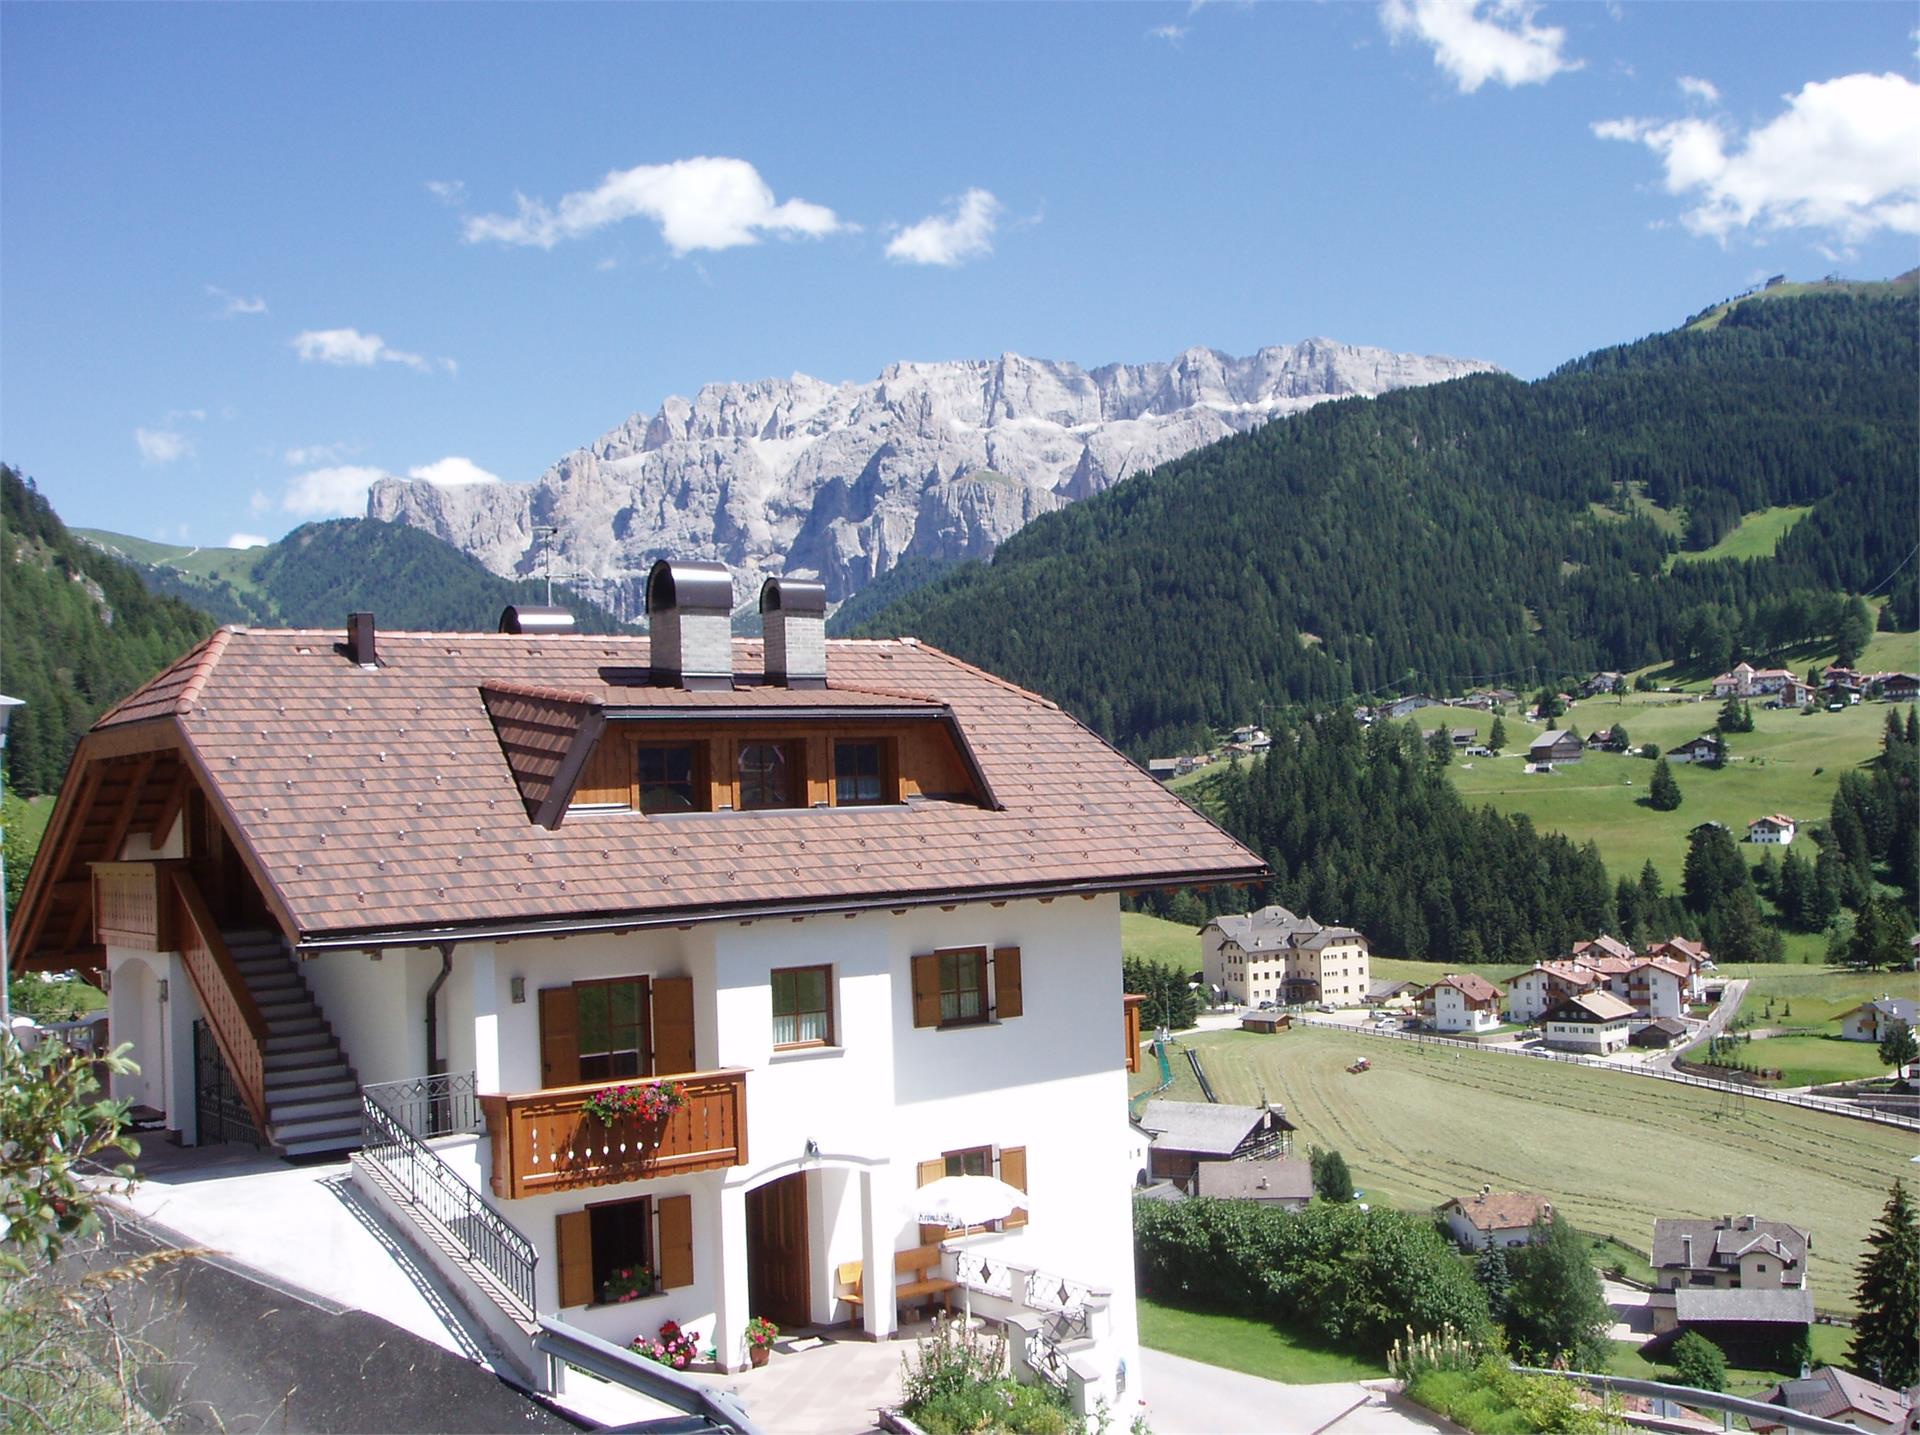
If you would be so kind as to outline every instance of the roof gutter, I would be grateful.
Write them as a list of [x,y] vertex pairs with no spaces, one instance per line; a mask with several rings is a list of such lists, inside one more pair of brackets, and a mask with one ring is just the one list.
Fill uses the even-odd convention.
[[354,929],[305,938],[295,944],[295,952],[307,957],[330,951],[619,933],[729,921],[790,919],[912,907],[1051,898],[1197,886],[1253,883],[1269,879],[1271,870],[1263,867],[1079,882],[1018,884],[959,892],[946,889],[809,901],[684,909],[658,914],[555,919],[542,921]]

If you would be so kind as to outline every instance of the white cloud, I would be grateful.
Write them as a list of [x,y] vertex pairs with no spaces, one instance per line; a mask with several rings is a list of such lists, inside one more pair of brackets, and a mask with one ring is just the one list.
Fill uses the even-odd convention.
[[1680,76],[1676,82],[1683,95],[1710,104],[1717,104],[1720,99],[1720,93],[1715,85],[1707,79],[1691,76]]
[[357,517],[365,514],[369,487],[376,481],[389,475],[375,466],[337,466],[313,470],[288,480],[281,501],[282,510],[304,518]]
[[248,549],[269,546],[271,540],[263,536],[242,532],[235,532],[229,536],[224,546],[237,549]]
[[140,426],[133,434],[144,463],[159,465],[171,463],[194,454],[194,446],[189,436],[172,429],[148,429]]
[[735,158],[697,157],[659,165],[645,165],[609,173],[597,188],[565,194],[554,207],[518,194],[516,214],[466,216],[463,234],[468,243],[488,241],[550,249],[563,239],[577,238],[623,220],[641,217],[655,222],[676,256],[699,250],[720,250],[757,243],[764,233],[818,237],[852,228],[827,207],[794,198],[775,204],[773,192],[750,162]]
[[[390,348],[378,334],[362,333],[353,327],[301,332],[291,341],[302,361],[344,366],[371,366],[378,362],[398,363],[419,372],[428,372],[433,367],[422,355]],[[451,365],[451,360],[441,360],[442,365]]]
[[1595,136],[1643,144],[1662,159],[1666,192],[1698,201],[1681,218],[1691,232],[1721,239],[1746,228],[1815,230],[1848,245],[1883,231],[1920,235],[1920,86],[1900,74],[1861,74],[1810,83],[1786,99],[1785,111],[1742,136],[1717,117],[1659,121],[1626,117],[1593,124]]
[[973,187],[957,199],[948,214],[930,216],[899,231],[886,246],[885,255],[896,262],[952,266],[992,253],[992,242],[1003,206],[991,192]]
[[206,284],[205,292],[222,304],[216,317],[225,318],[266,314],[269,307],[263,297],[248,297],[236,294],[212,284]]
[[256,515],[263,514],[273,507],[273,499],[264,490],[256,488],[250,496],[248,506],[250,512]]
[[1562,28],[1535,26],[1533,19],[1537,7],[1529,0],[1383,0],[1380,11],[1383,25],[1392,39],[1412,38],[1432,46],[1436,64],[1453,79],[1462,93],[1473,93],[1490,79],[1508,87],[1543,83],[1560,73],[1581,68],[1584,62],[1564,56],[1565,33]]
[[1147,37],[1164,40],[1177,45],[1189,33],[1190,27],[1169,23],[1150,28],[1146,33]]
[[427,191],[443,204],[454,206],[462,205],[467,200],[467,188],[463,180],[429,180],[424,183]]
[[443,487],[452,487],[502,482],[498,476],[481,468],[469,459],[461,456],[448,456],[430,464],[411,467],[408,471],[409,478],[427,481]]

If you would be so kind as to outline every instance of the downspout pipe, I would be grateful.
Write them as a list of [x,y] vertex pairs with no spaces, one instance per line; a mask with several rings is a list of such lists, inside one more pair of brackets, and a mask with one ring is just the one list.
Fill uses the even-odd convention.
[[446,1069],[445,1059],[440,1055],[437,1004],[439,993],[451,975],[454,943],[441,943],[437,945],[441,956],[442,968],[430,986],[425,998],[425,1018],[427,1074],[433,1076],[444,1074]]

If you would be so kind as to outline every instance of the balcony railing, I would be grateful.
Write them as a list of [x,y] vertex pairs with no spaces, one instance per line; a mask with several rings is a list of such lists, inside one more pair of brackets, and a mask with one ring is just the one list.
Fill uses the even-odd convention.
[[647,1123],[631,1116],[607,1122],[584,1111],[585,1102],[608,1085],[646,1084],[626,1082],[572,1086],[511,1095],[482,1095],[479,1099],[491,1148],[492,1193],[504,1199],[743,1165],[747,1160],[745,1069],[730,1069],[670,1076],[685,1097],[682,1106],[664,1119]]
[[175,865],[152,862],[99,862],[92,866],[95,940],[101,944],[142,951],[158,952],[174,950],[173,907],[162,871]]

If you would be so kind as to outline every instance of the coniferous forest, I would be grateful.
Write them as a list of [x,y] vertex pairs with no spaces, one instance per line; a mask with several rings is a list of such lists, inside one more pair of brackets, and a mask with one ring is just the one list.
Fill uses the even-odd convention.
[[[1208,730],[1289,707],[1321,707],[1357,694],[1460,690],[1480,682],[1520,688],[1568,674],[1668,660],[1709,667],[1829,634],[1847,611],[1841,593],[1890,593],[1889,619],[1909,628],[1917,619],[1913,478],[1920,460],[1911,378],[1920,365],[1920,308],[1910,289],[1899,297],[1827,295],[1736,305],[1715,329],[1672,332],[1587,356],[1532,384],[1495,374],[1327,405],[1211,446],[1028,525],[984,565],[969,564],[902,598],[859,628],[868,635],[910,633],[1050,695],[1138,757],[1200,745]],[[1719,536],[1737,515],[1777,505],[1811,506],[1768,558],[1670,563],[1676,552]],[[1691,535],[1668,533],[1647,508],[1699,516]]]

